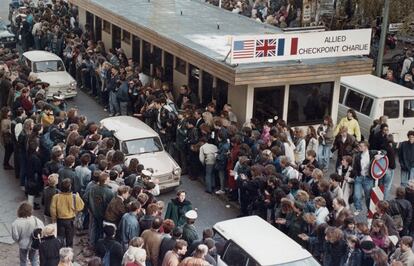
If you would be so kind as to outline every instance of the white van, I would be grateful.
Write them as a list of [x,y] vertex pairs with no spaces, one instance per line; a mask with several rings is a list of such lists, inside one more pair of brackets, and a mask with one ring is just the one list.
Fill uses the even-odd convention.
[[346,116],[347,110],[351,108],[355,110],[359,121],[362,135],[368,140],[369,135],[369,131],[373,121],[383,115],[388,116],[388,123],[390,132],[394,137],[394,141],[399,143],[407,139],[406,135],[408,131],[414,129],[414,91],[399,85],[377,77],[372,75],[358,75],[358,76],[341,77],[340,94],[338,112],[338,123],[342,117]]
[[318,266],[320,265],[312,256],[308,251],[286,235],[258,216],[248,216],[224,221],[216,223],[213,228],[215,232],[223,238],[226,242],[222,254],[218,255],[217,266],[271,266],[275,265],[294,266]]

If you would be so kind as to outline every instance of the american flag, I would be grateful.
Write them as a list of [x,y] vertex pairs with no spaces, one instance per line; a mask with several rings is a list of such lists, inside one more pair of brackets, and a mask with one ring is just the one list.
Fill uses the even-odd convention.
[[275,39],[264,39],[260,40],[256,40],[256,57],[271,57],[276,56],[276,46],[277,40]]
[[253,40],[243,40],[239,41],[234,41],[233,48],[233,58],[236,59],[243,59],[254,58],[255,45],[255,41]]

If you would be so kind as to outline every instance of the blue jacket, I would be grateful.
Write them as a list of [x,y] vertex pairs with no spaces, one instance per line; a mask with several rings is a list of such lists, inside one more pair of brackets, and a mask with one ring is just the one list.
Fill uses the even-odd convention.
[[129,246],[128,245],[128,244],[131,239],[140,235],[140,226],[136,215],[135,214],[130,212],[131,213],[125,213],[123,216],[119,225],[121,234],[121,238],[123,245]]
[[218,145],[218,150],[216,158],[216,164],[215,166],[217,170],[225,170],[227,165],[228,153],[230,148],[230,144],[225,140],[223,141],[221,141]]

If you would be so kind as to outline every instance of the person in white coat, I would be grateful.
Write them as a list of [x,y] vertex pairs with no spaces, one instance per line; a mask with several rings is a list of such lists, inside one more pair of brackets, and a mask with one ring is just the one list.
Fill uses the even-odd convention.
[[19,247],[20,266],[24,266],[28,265],[28,259],[32,266],[39,266],[39,255],[37,250],[31,248],[32,242],[32,234],[35,229],[43,229],[44,225],[42,221],[33,215],[33,208],[31,204],[24,202],[19,207],[17,211],[17,218],[12,224],[12,228],[11,228],[13,240],[18,243]]
[[215,186],[214,166],[215,166],[218,149],[216,145],[209,143],[205,138],[201,138],[200,142],[202,143],[202,144],[199,150],[199,159],[202,164],[205,168],[205,181],[206,189],[205,191],[210,194],[212,193]]
[[319,196],[315,198],[314,197],[314,202],[316,209],[315,213],[316,217],[316,224],[319,225],[327,222],[328,218],[329,212],[328,208],[326,206],[326,202],[324,198]]

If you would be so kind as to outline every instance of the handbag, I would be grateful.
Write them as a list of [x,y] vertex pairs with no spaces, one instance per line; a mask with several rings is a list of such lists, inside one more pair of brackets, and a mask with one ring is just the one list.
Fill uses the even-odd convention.
[[31,243],[30,245],[31,249],[38,250],[40,247],[42,231],[42,228],[38,227],[37,217],[33,217],[35,220],[35,228],[32,233],[31,238]]
[[82,231],[84,227],[83,228],[84,221],[84,217],[83,212],[76,213],[76,194],[73,194],[73,204],[74,210],[76,214],[74,220],[74,226],[76,230]]

